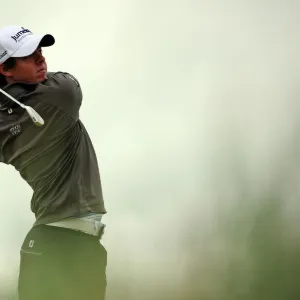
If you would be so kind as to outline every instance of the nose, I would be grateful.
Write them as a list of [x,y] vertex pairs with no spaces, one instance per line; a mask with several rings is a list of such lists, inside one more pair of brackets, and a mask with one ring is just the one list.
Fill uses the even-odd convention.
[[40,51],[37,50],[35,53],[35,59],[38,64],[39,62],[39,64],[44,62],[45,60],[45,58]]

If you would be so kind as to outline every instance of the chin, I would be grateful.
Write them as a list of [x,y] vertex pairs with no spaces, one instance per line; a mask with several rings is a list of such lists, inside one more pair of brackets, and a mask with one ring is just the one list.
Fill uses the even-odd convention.
[[36,79],[36,83],[39,83],[45,81],[47,78],[48,80],[47,74],[48,73],[44,74],[46,75],[40,76]]

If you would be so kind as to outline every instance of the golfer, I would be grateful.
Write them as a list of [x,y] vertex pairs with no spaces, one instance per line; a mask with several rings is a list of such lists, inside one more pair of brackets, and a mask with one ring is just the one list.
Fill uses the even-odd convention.
[[[31,208],[36,220],[26,237],[20,251],[20,268],[18,288],[19,300],[101,300],[105,298],[107,253],[101,242],[105,225],[101,222],[102,215],[106,214],[96,154],[87,131],[78,116],[83,97],[80,84],[74,76],[66,72],[48,72],[45,58],[43,54],[43,47],[50,47],[56,42],[52,35],[34,35],[30,29],[18,26],[6,26],[0,30],[0,87],[5,93],[0,93],[0,162],[14,167],[33,190]],[[13,101],[7,95],[28,106],[40,115],[44,122],[43,126],[36,126],[25,109]]]

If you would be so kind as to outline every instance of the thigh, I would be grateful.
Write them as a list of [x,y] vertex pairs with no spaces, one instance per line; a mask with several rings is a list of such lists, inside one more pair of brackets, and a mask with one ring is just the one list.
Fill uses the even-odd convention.
[[18,288],[19,296],[19,300],[36,300],[40,299],[51,300],[58,296],[62,291],[63,284],[56,280],[61,276],[62,269],[59,262],[60,260],[58,253],[53,253],[47,242],[49,239],[48,233],[39,228],[37,229],[31,230],[25,239],[20,252],[20,267]]
[[[76,300],[82,299],[101,300],[105,299],[106,283],[106,274],[107,254],[106,250],[99,242],[95,240],[90,243],[82,243],[84,244],[75,248],[79,251],[79,255],[75,252],[72,259],[73,262],[70,267],[71,272],[73,275],[72,277],[74,282],[78,288],[76,290]],[[69,283],[72,285],[72,282]]]
[[23,244],[21,251],[20,271],[19,280],[19,300],[75,300],[90,299],[101,300],[105,298],[106,280],[106,274],[107,254],[105,249],[96,238],[90,236],[65,229],[57,228],[49,228],[49,226],[40,227],[32,229],[27,236]]

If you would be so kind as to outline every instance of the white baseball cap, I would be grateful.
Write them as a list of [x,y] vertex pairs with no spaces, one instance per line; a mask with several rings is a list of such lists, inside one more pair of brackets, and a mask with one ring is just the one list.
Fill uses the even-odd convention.
[[14,26],[6,26],[0,30],[0,64],[4,63],[8,59],[11,57],[23,57],[31,55],[38,47],[46,47],[51,46],[56,42],[53,36],[49,34],[43,35],[35,35],[28,29],[23,28],[25,27],[18,26],[12,25]]

